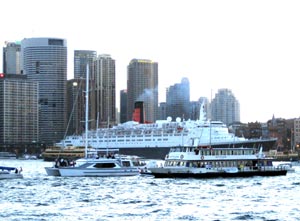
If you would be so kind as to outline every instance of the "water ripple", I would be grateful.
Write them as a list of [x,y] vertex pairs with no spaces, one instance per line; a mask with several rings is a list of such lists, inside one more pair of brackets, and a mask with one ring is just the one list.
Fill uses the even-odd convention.
[[50,177],[45,174],[44,167],[48,165],[45,161],[4,161],[10,166],[16,163],[23,167],[24,179],[18,180],[0,180],[0,219],[10,221],[31,220],[67,220],[101,221],[120,220],[207,220],[285,220],[299,220],[300,207],[296,196],[300,190],[300,182],[299,173],[288,174],[284,177],[271,177],[263,178],[259,177],[236,179],[211,179],[207,180],[187,179],[155,179],[151,177],[130,177],[120,178],[116,177],[108,178],[76,178]]

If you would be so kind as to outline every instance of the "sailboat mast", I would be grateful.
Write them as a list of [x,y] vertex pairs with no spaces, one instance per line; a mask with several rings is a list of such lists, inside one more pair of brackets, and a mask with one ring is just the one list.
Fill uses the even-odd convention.
[[85,109],[85,158],[87,158],[88,142],[88,116],[89,112],[88,114],[89,108],[88,109],[89,101],[89,66],[87,63],[86,68],[86,94],[85,98],[86,96]]

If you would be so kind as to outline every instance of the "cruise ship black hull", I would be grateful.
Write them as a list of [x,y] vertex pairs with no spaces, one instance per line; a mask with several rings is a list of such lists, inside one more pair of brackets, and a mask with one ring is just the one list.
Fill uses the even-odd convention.
[[[131,148],[121,147],[119,148],[119,152],[120,154],[129,155],[135,155],[141,157],[143,157],[149,159],[165,159],[165,157],[169,152],[170,151],[170,147],[141,147]],[[238,148],[239,147],[258,148],[261,146],[263,147],[263,151],[268,151],[272,149],[276,142],[276,139],[268,140],[248,140],[244,142],[234,143],[230,143],[214,144],[210,146],[213,148],[230,148],[234,147]]]

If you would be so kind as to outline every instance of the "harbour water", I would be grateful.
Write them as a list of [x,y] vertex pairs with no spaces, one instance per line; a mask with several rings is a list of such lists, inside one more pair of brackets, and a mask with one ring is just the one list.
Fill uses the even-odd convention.
[[220,179],[208,179],[204,180],[190,179],[156,179],[149,177],[116,177],[100,178],[94,177],[90,178],[52,177],[46,175],[44,168],[53,164],[39,160],[1,160],[0,165],[22,167],[24,179],[6,180],[0,180],[0,220],[16,221],[23,220],[65,220],[97,220],[101,221],[112,220],[222,220],[300,220],[300,202],[299,198],[300,188],[300,166],[295,166],[296,172],[287,174],[286,176]]

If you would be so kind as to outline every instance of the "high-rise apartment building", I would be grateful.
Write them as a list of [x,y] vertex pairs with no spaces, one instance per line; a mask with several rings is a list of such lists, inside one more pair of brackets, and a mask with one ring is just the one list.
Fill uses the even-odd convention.
[[93,62],[97,55],[96,51],[86,50],[75,50],[74,53],[74,77],[75,79],[80,78],[86,78],[86,65],[89,64],[89,69],[91,74],[93,67]]
[[115,60],[111,58],[111,56],[106,54],[102,54],[97,57],[94,61],[93,75],[91,84],[92,106],[91,108],[93,112],[92,111],[93,119],[97,121],[99,127],[106,127],[116,124],[116,89],[115,66]]
[[38,142],[39,133],[38,126],[38,83],[35,81],[27,80],[26,76],[18,74],[0,74],[0,146],[6,148],[17,148],[29,146]]
[[20,74],[21,72],[20,60],[21,56],[21,46],[19,42],[5,42],[6,46],[6,47],[3,48],[3,72],[7,74]]
[[26,38],[21,41],[21,65],[23,74],[27,75],[28,79],[39,83],[39,100],[40,116],[39,120],[40,138],[39,142],[42,142],[48,144],[52,144],[61,140],[64,136],[66,128],[66,94],[67,72],[67,43],[65,39],[55,38]]
[[158,63],[150,60],[138,59],[132,59],[127,68],[127,91],[128,95],[127,112],[127,120],[132,120],[132,116],[134,109],[134,105],[136,101],[144,101],[145,120],[149,122],[153,122],[157,119],[158,113]]
[[167,107],[166,111],[168,116],[172,117],[173,121],[177,118],[186,119],[186,120],[191,118],[191,114],[190,95],[190,86],[188,78],[182,78],[181,83],[175,84],[174,85],[169,87],[166,92],[166,103]]
[[239,122],[240,120],[240,105],[238,101],[235,97],[231,90],[227,89],[219,89],[217,94],[215,96],[211,103],[212,113],[212,120],[216,120],[221,121],[228,125],[229,125],[235,122]]

